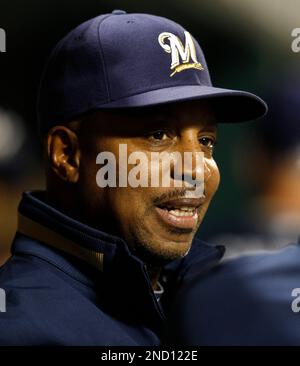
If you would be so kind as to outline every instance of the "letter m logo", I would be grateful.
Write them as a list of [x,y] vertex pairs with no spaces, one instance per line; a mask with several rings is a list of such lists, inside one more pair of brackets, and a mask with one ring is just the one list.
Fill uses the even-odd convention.
[[203,70],[203,66],[198,62],[194,42],[190,33],[186,31],[184,32],[185,40],[185,47],[177,36],[171,33],[167,32],[162,32],[158,37],[158,41],[160,45],[165,51],[167,53],[171,54],[171,68],[172,72],[170,76],[171,77],[177,73],[187,69],[193,68],[194,69]]

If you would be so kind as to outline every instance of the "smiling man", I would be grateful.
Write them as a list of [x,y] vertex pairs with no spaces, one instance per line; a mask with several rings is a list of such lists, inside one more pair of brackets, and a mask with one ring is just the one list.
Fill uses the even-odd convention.
[[212,87],[202,50],[189,32],[168,19],[146,14],[128,14],[118,10],[111,14],[101,15],[82,24],[60,41],[52,53],[42,79],[38,102],[39,127],[44,144],[47,183],[46,192],[25,192],[19,207],[19,226],[12,248],[12,257],[0,270],[0,285],[7,293],[7,312],[0,314],[0,344],[21,345],[160,345],[161,330],[177,287],[191,263],[198,263],[199,272],[211,267],[222,257],[223,250],[205,244],[194,238],[219,183],[219,172],[213,157],[217,123],[243,121],[258,118],[266,112],[266,105],[261,99],[249,93]]

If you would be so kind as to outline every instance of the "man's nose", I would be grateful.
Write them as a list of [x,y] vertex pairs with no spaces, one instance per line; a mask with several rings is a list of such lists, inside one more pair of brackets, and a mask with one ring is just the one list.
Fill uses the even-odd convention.
[[203,182],[208,180],[211,175],[210,169],[204,154],[197,139],[197,143],[191,144],[180,149],[182,169],[180,170],[176,164],[176,163],[172,165],[171,173],[172,179],[177,180],[181,180],[191,184],[195,185],[195,183],[201,181]]
[[211,177],[211,172],[209,166],[203,153],[199,151],[195,153],[190,152],[186,152],[182,154],[182,169],[178,169],[178,167],[176,164],[172,164],[171,173],[171,178],[175,180],[181,180],[193,185],[198,182],[202,181],[206,181]]

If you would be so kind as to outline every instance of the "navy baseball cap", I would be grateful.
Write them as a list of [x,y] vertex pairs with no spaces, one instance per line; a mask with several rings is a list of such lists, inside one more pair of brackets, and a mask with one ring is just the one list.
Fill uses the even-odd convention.
[[240,122],[259,118],[266,113],[267,107],[264,101],[255,95],[247,92],[213,87],[211,82],[208,69],[200,46],[190,33],[177,23],[165,18],[148,14],[129,14],[121,10],[116,10],[111,13],[98,16],[81,24],[60,41],[54,49],[46,66],[41,83],[38,98],[38,120],[41,133],[45,133],[53,126],[69,121],[89,111],[100,109],[144,107],[190,100],[210,99],[217,117],[217,122]]

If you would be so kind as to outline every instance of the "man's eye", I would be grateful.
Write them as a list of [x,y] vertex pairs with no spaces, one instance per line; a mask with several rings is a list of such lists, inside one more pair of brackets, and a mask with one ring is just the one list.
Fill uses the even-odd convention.
[[199,140],[200,144],[204,146],[209,148],[213,148],[215,146],[216,142],[214,138],[206,136],[199,138]]
[[155,140],[161,140],[159,141],[165,140],[169,138],[166,132],[167,131],[161,130],[159,130],[154,132],[149,135],[150,139]]

